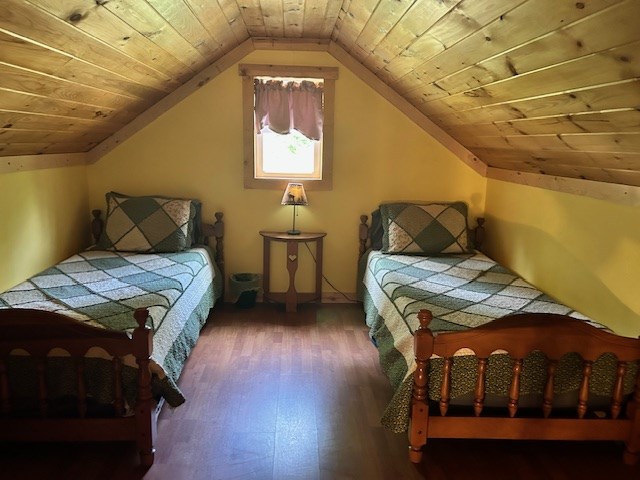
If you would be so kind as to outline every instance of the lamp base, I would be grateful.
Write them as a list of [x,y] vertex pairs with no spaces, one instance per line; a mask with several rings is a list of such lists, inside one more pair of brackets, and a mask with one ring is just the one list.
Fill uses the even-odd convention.
[[300,235],[301,233],[301,231],[300,230],[292,229],[293,230],[288,230],[285,232],[289,235]]

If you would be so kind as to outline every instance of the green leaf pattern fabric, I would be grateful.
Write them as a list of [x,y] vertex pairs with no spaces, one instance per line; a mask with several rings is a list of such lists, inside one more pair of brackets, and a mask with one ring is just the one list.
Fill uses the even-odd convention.
[[[170,405],[177,406],[185,400],[176,383],[188,354],[193,347],[215,301],[222,294],[220,275],[212,259],[209,248],[191,248],[185,252],[147,254],[91,250],[79,253],[33,277],[0,295],[0,308],[30,308],[56,312],[100,328],[130,332],[137,326],[133,313],[136,308],[148,308],[150,314],[149,325],[153,331],[153,349],[151,366],[157,392],[164,397]],[[125,366],[136,367],[133,358],[125,358]],[[111,382],[107,382],[103,389],[110,390]],[[111,364],[107,362],[104,369],[111,370]],[[94,392],[94,396],[99,397],[105,392]],[[135,387],[128,390],[135,393]]]

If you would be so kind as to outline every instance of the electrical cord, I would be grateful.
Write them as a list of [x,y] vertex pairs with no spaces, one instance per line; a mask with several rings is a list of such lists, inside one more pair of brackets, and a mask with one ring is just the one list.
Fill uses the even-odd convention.
[[[357,303],[357,300],[353,299],[352,299],[346,294],[334,286],[327,278],[323,272],[322,276],[323,280],[335,291],[339,294],[343,296],[346,300],[352,303]],[[308,244],[309,243],[304,242],[304,244],[309,252],[314,262],[317,266],[317,261],[310,248]]]

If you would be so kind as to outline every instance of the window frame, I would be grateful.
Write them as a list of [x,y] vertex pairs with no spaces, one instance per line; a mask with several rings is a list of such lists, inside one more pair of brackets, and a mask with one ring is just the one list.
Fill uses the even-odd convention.
[[[240,64],[239,73],[242,77],[243,125],[244,188],[251,189],[272,189],[283,190],[290,181],[304,182],[305,190],[332,190],[333,145],[334,131],[335,81],[338,77],[338,67],[322,67]],[[307,78],[322,78],[324,82],[323,105],[322,164],[322,179],[318,180],[294,178],[258,179],[254,177],[255,167],[256,136],[254,130],[254,87],[253,83],[256,76]]]

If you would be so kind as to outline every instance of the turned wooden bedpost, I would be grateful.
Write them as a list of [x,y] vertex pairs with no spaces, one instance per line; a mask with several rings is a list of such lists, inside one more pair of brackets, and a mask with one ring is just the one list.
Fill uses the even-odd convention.
[[135,309],[134,316],[139,326],[133,331],[134,353],[138,367],[138,388],[135,413],[137,428],[137,445],[142,466],[149,466],[153,465],[155,450],[154,446],[156,423],[152,418],[153,412],[151,382],[151,374],[149,366],[152,349],[152,333],[150,328],[145,325],[149,315],[147,308]]
[[473,236],[474,246],[478,251],[482,251],[482,246],[484,242],[485,238],[485,227],[484,229],[485,217],[478,217],[476,221],[477,221],[477,226],[473,230]]
[[91,232],[95,243],[97,244],[103,231],[104,223],[101,217],[101,209],[95,209],[91,212],[94,218],[91,222]]
[[409,458],[412,463],[420,463],[422,459],[422,447],[427,443],[429,409],[428,400],[429,368],[429,361],[433,351],[434,336],[428,327],[432,319],[432,313],[427,310],[421,310],[418,314],[420,325],[414,334],[414,349],[416,361],[416,369],[413,375],[413,385],[410,416],[409,439]]
[[222,275],[222,282],[223,288],[225,283],[224,246],[223,240],[224,234],[224,225],[223,218],[224,214],[221,212],[216,212],[215,215],[216,221],[213,226],[213,234],[216,239],[215,254],[215,261],[219,268]]
[[637,461],[640,454],[640,362],[637,363],[639,367],[636,379],[634,392],[632,401],[627,404],[627,416],[631,419],[632,423],[629,439],[625,443],[625,450],[623,456],[624,463],[628,465],[634,465]]
[[360,215],[359,236],[359,260],[363,256],[367,248],[367,244],[369,233],[369,227],[367,223],[368,219],[368,215]]

